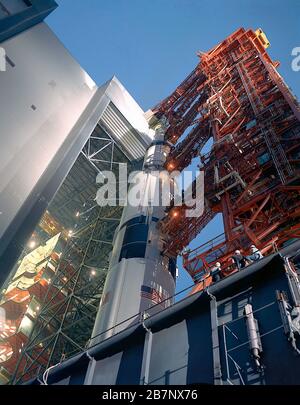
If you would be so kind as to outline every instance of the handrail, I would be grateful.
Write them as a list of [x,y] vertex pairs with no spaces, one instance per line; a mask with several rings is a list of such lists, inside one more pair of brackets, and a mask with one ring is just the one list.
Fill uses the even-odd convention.
[[[194,256],[198,254],[207,251],[203,248],[210,245],[211,247],[212,248],[223,242],[226,242],[225,235],[225,233],[222,233],[208,241],[194,249],[186,251],[183,255],[188,255],[189,259],[193,258]],[[219,237],[220,239],[220,241],[215,245],[214,246],[214,242],[218,241]],[[221,238],[222,236],[222,240]]]

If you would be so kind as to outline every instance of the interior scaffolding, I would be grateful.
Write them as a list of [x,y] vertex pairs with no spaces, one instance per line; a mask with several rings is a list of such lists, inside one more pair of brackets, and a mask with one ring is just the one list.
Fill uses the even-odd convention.
[[[21,380],[25,380],[84,349],[89,341],[107,273],[114,232],[119,223],[123,208],[121,205],[100,207],[95,199],[99,186],[95,180],[104,170],[110,170],[116,175],[118,189],[119,181],[119,168],[123,169],[126,164],[128,172],[134,167],[139,165],[138,161],[131,163],[124,153],[100,123],[94,130],[35,230],[32,238],[39,246],[52,236],[60,233],[59,241],[55,248],[57,259],[54,271],[44,284],[38,283],[31,298],[37,300],[39,311],[35,318],[31,318],[31,323],[25,340],[23,331],[16,329],[15,337],[22,334],[14,349],[17,353],[17,360],[12,361],[14,369],[10,382],[14,384]],[[2,370],[5,374],[7,364],[3,362]],[[22,256],[28,253],[27,247]],[[12,364],[9,371],[11,375]],[[48,260],[53,260],[53,255]]]

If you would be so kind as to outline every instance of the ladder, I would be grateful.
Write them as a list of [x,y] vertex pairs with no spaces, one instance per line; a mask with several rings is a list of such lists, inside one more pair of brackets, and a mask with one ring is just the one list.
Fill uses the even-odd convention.
[[293,174],[293,170],[288,160],[285,152],[273,128],[261,128],[268,150],[271,156],[282,184],[286,183],[288,177],[289,177]]

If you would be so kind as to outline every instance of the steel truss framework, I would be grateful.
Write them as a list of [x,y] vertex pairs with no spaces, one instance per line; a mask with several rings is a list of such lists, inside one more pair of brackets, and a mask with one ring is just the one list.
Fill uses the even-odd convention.
[[123,208],[119,206],[98,206],[95,200],[97,189],[96,178],[98,174],[105,170],[111,170],[115,173],[118,183],[119,164],[126,164],[129,172],[131,167],[128,160],[109,135],[98,125],[84,147],[37,228],[36,233],[41,235],[41,228],[49,232],[49,228],[54,233],[60,231],[62,236],[60,240],[61,254],[55,275],[47,289],[40,287],[37,293],[41,308],[28,341],[23,348],[11,382],[13,384],[27,380],[39,374],[48,368],[84,349],[89,341],[101,296],[109,264],[109,254],[112,248],[112,242],[115,230],[119,223]]
[[[205,177],[205,210],[203,215],[198,218],[185,218],[185,208],[172,207],[162,226],[169,235],[165,250],[171,254],[178,253],[202,230],[217,213],[221,213],[223,218],[225,234],[222,242],[202,247],[192,252],[183,255],[184,265],[196,282],[200,272],[209,268],[217,259],[225,266],[232,251],[238,247],[247,250],[252,243],[265,252],[271,249],[275,242],[279,246],[291,239],[300,237],[300,208],[299,201],[300,183],[299,179],[300,169],[300,105],[277,71],[278,62],[272,61],[266,51],[268,42],[262,30],[253,31],[241,28],[207,53],[199,52],[200,62],[194,70],[171,95],[154,108],[157,117],[167,117],[169,124],[166,138],[174,145],[166,166],[168,170],[184,170],[196,157]],[[213,139],[213,145],[209,154],[201,155],[201,150],[209,139]],[[176,215],[171,214],[176,209]]]

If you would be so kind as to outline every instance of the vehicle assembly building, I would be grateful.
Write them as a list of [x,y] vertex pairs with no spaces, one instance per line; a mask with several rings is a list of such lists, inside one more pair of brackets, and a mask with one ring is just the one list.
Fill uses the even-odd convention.
[[[139,106],[115,76],[99,87],[68,52],[43,20],[57,6],[54,0],[0,1],[0,45],[5,51],[6,70],[0,73],[0,137],[0,280],[2,287],[0,302],[0,384],[194,384],[237,385],[300,384],[300,105],[278,72],[279,62],[273,61],[268,54],[269,41],[263,31],[240,28],[208,52],[199,52],[199,62],[191,74],[166,98],[146,113]],[[182,172],[195,163],[204,179],[204,208],[200,215],[189,216],[188,189],[182,190],[183,204],[176,204],[175,184],[170,174]],[[99,205],[97,194],[107,171],[114,174],[119,191],[124,185],[124,170],[140,183],[139,203],[134,205],[116,195],[117,204]],[[224,233],[192,250],[188,246],[218,213],[223,217]],[[176,262],[179,255],[194,284],[184,299],[175,302]],[[162,201],[162,188],[169,189],[170,206]],[[194,198],[198,199],[196,178],[190,186]],[[159,205],[152,205],[153,189],[158,197]],[[210,151],[203,154],[203,148],[209,144]]]

